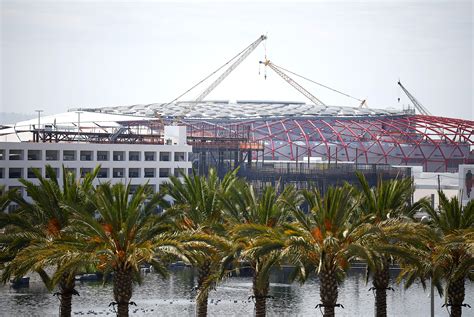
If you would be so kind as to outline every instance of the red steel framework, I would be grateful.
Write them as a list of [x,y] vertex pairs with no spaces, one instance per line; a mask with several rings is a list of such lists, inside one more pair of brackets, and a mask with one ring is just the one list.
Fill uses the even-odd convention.
[[204,135],[245,137],[252,142],[262,142],[265,146],[264,151],[253,153],[254,159],[267,160],[289,160],[302,161],[311,157],[318,157],[323,160],[335,162],[353,162],[364,164],[421,165],[425,171],[457,171],[459,164],[466,163],[473,159],[474,153],[474,121],[422,115],[398,115],[396,116],[364,116],[344,117],[330,116],[275,119],[271,118],[241,121],[185,120],[190,135]]

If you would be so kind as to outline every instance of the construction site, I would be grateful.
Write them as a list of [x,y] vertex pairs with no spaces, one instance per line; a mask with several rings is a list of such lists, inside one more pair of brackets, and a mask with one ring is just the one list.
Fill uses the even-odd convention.
[[[239,168],[239,174],[259,187],[267,185],[278,186],[293,184],[298,188],[316,186],[323,190],[331,185],[355,181],[354,170],[361,170],[372,184],[379,178],[409,177],[411,166],[421,167],[424,172],[457,172],[459,164],[474,163],[474,121],[433,116],[407,89],[399,80],[398,85],[411,101],[411,106],[401,110],[369,108],[366,101],[314,81],[275,64],[266,58],[259,63],[267,70],[274,72],[306,98],[309,103],[282,101],[227,100],[211,101],[206,98],[243,61],[268,37],[262,35],[235,56],[202,80],[170,102],[139,105],[96,108],[72,108],[67,115],[41,117],[38,111],[38,119],[3,127],[0,133],[5,140],[13,138],[38,143],[69,143],[73,142],[107,144],[126,144],[132,147],[136,144],[163,145],[170,144],[171,140],[164,138],[164,127],[169,126],[186,126],[187,145],[193,146],[188,159],[199,175],[206,175],[210,168],[216,168],[220,176],[233,169]],[[345,96],[355,102],[355,106],[329,106],[296,81],[296,77]],[[217,74],[221,74],[194,100],[182,101],[189,92],[197,89]],[[100,116],[110,116],[105,120]]]

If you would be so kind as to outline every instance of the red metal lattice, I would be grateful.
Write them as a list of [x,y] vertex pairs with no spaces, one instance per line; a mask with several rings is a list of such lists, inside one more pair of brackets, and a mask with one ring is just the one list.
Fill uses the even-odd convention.
[[265,149],[258,159],[297,160],[303,160],[309,157],[319,157],[323,160],[356,162],[370,164],[421,165],[425,171],[457,171],[458,165],[467,162],[474,146],[474,121],[422,115],[402,115],[402,116],[364,117],[324,117],[273,119],[264,119],[248,121],[198,122],[187,122],[192,128],[195,133],[229,133],[247,133],[253,141],[265,142]]

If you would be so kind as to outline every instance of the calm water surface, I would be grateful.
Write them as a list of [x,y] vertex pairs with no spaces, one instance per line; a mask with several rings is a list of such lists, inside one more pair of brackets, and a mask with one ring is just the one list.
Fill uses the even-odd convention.
[[[194,316],[194,294],[195,276],[191,268],[174,269],[170,277],[164,280],[155,273],[145,274],[142,285],[135,287],[132,299],[137,305],[130,308],[131,316]],[[320,310],[314,308],[319,302],[319,286],[317,278],[313,278],[302,286],[297,283],[289,284],[284,273],[273,274],[269,293],[275,298],[268,301],[269,316],[321,316]],[[58,299],[48,292],[37,277],[33,276],[29,288],[15,290],[6,285],[0,287],[0,316],[58,316]],[[253,316],[253,302],[248,299],[251,294],[251,277],[232,277],[219,285],[216,291],[211,292],[209,303],[209,316]],[[336,308],[336,316],[373,316],[374,295],[369,291],[370,285],[366,285],[363,272],[351,272],[340,287],[338,302],[344,305],[345,309]],[[77,285],[80,296],[73,297],[73,316],[115,316],[113,310],[108,306],[112,299],[112,288],[110,284],[104,286],[100,283],[84,282]],[[389,316],[429,316],[429,290],[425,291],[417,284],[407,290],[393,284],[395,291],[388,291],[388,302]],[[474,286],[469,281],[466,285],[466,302],[474,306]],[[447,311],[441,307],[443,300],[436,295],[436,316],[448,316]],[[474,316],[474,309],[463,309],[463,316]]]

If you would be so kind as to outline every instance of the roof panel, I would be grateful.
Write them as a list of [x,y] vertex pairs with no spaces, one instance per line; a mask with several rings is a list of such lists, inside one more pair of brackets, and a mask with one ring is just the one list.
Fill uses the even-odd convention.
[[282,101],[239,101],[232,103],[228,101],[208,101],[200,103],[185,101],[176,103],[157,103],[145,105],[124,106],[100,108],[96,108],[95,111],[110,112],[122,114],[152,116],[155,112],[167,117],[179,117],[184,115],[188,118],[217,118],[240,118],[244,119],[253,118],[269,117],[296,116],[352,116],[370,116],[399,115],[403,114],[403,110],[389,109],[371,109],[354,107],[332,106],[325,107],[298,102]]

